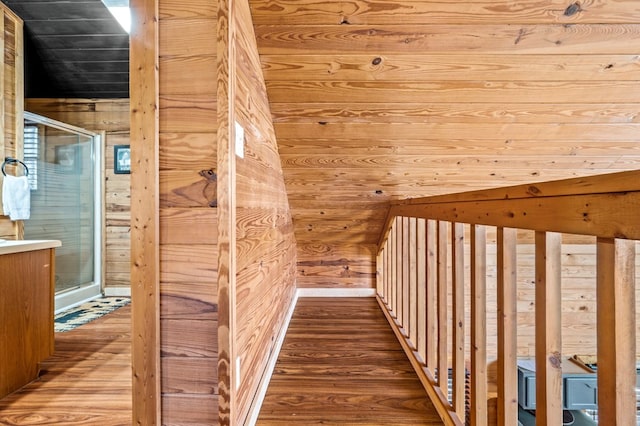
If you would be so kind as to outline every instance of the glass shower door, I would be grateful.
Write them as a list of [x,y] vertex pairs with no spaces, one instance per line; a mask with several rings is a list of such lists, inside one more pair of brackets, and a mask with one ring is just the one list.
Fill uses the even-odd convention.
[[55,282],[55,308],[56,312],[96,297],[101,294],[101,270],[100,265],[101,213],[100,156],[100,136],[94,133],[29,113],[25,113],[25,150],[24,161],[30,169],[31,201],[31,218],[24,222],[25,239],[54,239],[62,241],[62,246],[56,249]]

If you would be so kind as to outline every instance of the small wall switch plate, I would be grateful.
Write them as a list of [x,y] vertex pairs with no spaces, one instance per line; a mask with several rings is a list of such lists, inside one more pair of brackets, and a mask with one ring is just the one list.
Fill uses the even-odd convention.
[[236,155],[240,158],[244,158],[244,130],[242,126],[237,122],[235,122],[235,149]]

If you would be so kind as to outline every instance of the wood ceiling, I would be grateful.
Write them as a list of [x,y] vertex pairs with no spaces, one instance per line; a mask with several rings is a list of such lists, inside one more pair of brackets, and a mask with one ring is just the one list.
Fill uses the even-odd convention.
[[348,245],[376,245],[389,200],[448,193],[637,168],[639,156],[640,3],[635,0],[604,1],[534,0],[475,0],[467,3],[454,0],[361,0],[339,1],[299,0],[250,0],[255,28],[298,241],[304,251],[349,253]]
[[120,26],[100,0],[3,0],[24,22],[25,46],[25,97],[82,98],[129,98],[129,36]]

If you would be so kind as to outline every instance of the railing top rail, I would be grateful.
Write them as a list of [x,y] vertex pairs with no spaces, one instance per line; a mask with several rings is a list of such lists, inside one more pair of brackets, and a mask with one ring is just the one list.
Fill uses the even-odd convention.
[[640,239],[640,171],[624,172],[521,185],[462,193],[396,201],[392,202],[379,242],[379,248],[383,244],[396,216],[406,216],[447,221],[545,231],[562,232],[608,238]]
[[434,196],[391,201],[391,205],[413,205],[427,203],[431,204],[457,202],[472,202],[496,200],[549,197],[562,196],[570,196],[592,194],[640,191],[640,170],[622,172],[559,180],[541,182],[481,190]]

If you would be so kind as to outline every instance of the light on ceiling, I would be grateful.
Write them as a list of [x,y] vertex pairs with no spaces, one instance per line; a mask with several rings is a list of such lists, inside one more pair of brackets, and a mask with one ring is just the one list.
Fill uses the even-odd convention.
[[102,1],[124,30],[128,33],[130,32],[131,23],[131,19],[129,5],[129,0],[100,0]]

